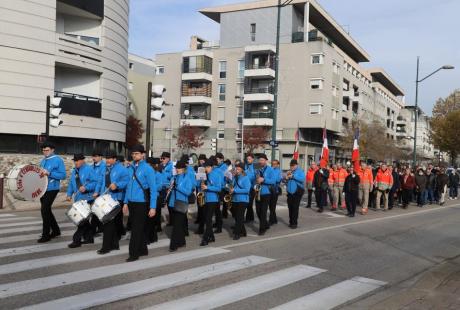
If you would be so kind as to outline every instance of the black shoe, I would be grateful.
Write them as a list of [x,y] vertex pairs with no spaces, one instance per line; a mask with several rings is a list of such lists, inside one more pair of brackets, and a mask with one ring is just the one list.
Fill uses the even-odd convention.
[[131,256],[127,258],[126,261],[127,262],[133,262],[138,260],[139,258],[140,257],[135,257]]
[[266,231],[264,230],[260,230],[258,234],[260,236],[266,235],[265,234]]
[[244,232],[240,235],[243,237],[247,237],[247,233],[245,232]]
[[240,239],[240,235],[234,235],[233,238],[233,240],[239,240]]
[[169,248],[169,252],[176,252],[177,250],[177,248]]
[[311,208],[311,205],[308,205],[304,208]]
[[73,242],[69,244],[68,247],[71,248],[76,248],[81,247],[81,243]]
[[53,231],[50,235],[50,237],[51,239],[61,236],[61,232],[60,231],[56,232]]
[[216,234],[222,233],[222,228],[216,228],[214,231],[215,235]]
[[97,254],[102,255],[109,253],[111,250],[105,249],[99,249],[98,251],[97,249]]
[[323,209],[318,209],[317,212],[319,213],[323,213]]
[[94,244],[94,239],[89,239],[91,240],[83,240],[81,244]]
[[199,235],[205,234],[204,233],[204,229],[199,229],[195,231],[194,234]]
[[51,236],[43,236],[36,241],[39,243],[45,243],[50,241],[51,240]]
[[207,246],[208,245],[208,241],[204,239],[203,239],[200,244],[200,246]]
[[209,237],[207,241],[210,243],[215,242],[215,238],[216,237],[212,236],[210,237]]

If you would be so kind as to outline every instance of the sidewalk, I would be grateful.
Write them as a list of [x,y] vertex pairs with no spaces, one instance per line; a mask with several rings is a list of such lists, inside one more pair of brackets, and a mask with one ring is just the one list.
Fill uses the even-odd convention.
[[[3,209],[0,209],[0,213],[2,212],[19,211],[23,211],[40,210],[40,201],[22,201],[14,199],[9,193],[5,192],[3,203]],[[64,192],[60,192],[57,196],[53,204],[53,208],[62,208],[67,207],[71,204],[65,201],[66,195]]]

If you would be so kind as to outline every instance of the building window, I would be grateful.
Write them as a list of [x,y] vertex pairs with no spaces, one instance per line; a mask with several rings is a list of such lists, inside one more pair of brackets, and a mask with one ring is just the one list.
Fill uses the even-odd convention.
[[339,111],[335,109],[330,110],[332,111],[332,119],[336,120],[338,119],[338,115]]
[[129,63],[129,69],[133,70],[132,69],[134,68],[134,64],[133,63]]
[[220,123],[224,123],[225,121],[225,108],[218,108],[218,122]]
[[226,84],[219,84],[219,101],[225,101],[226,97]]
[[335,74],[339,74],[340,66],[335,60],[333,63],[333,71]]
[[251,40],[253,43],[256,39],[256,24],[254,23],[253,22],[250,26],[250,32]]
[[240,79],[244,79],[245,67],[245,60],[239,60],[238,63],[238,78]]
[[165,72],[165,67],[163,66],[157,66],[155,69],[155,74],[158,75],[163,75]]
[[344,79],[343,82],[343,91],[348,91],[350,89],[350,85],[349,81]]
[[310,82],[310,88],[313,89],[319,89],[319,90],[323,89],[323,79],[311,79]]
[[223,130],[218,130],[217,133],[217,138],[220,139],[224,139],[225,137],[225,131]]
[[345,129],[349,127],[349,122],[348,118],[342,118],[342,128]]
[[311,64],[323,64],[324,62],[324,54],[312,54],[311,59]]
[[240,139],[238,140],[242,139],[242,134],[241,130],[238,130],[237,128],[236,133],[236,139]]
[[312,115],[317,115],[322,114],[322,108],[323,104],[321,103],[311,103],[309,107],[309,114]]
[[226,79],[227,75],[227,62],[225,61],[220,61],[219,64],[219,78],[222,79]]
[[332,87],[332,93],[334,97],[337,97],[338,93],[338,87],[334,85]]

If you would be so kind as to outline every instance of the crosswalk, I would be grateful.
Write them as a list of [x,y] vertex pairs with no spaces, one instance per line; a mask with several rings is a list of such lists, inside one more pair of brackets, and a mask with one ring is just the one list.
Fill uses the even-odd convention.
[[[0,309],[83,309],[117,303],[134,303],[128,308],[145,309],[212,309],[220,307],[233,308],[232,304],[241,303],[266,293],[279,294],[285,287],[318,279],[328,274],[328,270],[304,264],[281,262],[267,254],[259,255],[216,246],[203,248],[191,246],[176,253],[167,253],[169,241],[166,237],[148,246],[150,255],[135,262],[128,263],[124,262],[129,250],[128,241],[122,239],[120,249],[101,256],[95,252],[101,242],[101,237],[95,239],[96,244],[76,249],[68,249],[67,245],[74,230],[73,224],[61,222],[62,236],[47,244],[37,244],[36,240],[41,230],[41,225],[25,224],[22,230],[17,226],[7,226],[13,224],[27,223],[32,218],[0,213],[0,218],[9,220],[0,222]],[[378,290],[385,286],[385,282],[361,277],[357,275],[326,287],[318,287],[312,291],[297,294],[293,300],[282,303],[283,299],[274,299],[267,309],[332,309]],[[164,298],[165,293],[173,289],[179,292],[174,298]],[[191,284],[205,286],[204,290],[186,290]]]

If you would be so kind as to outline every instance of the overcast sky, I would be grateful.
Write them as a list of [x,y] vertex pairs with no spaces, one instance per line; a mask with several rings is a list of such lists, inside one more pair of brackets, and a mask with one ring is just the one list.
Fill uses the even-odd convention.
[[[349,30],[352,37],[371,55],[371,63],[362,65],[383,67],[406,92],[406,104],[413,104],[415,95],[416,56],[421,56],[421,78],[445,64],[457,66],[456,70],[442,71],[420,85],[420,105],[429,114],[437,98],[446,96],[453,90],[460,87],[460,0],[317,0],[335,19],[339,23]],[[183,51],[188,48],[190,36],[196,34],[214,42],[219,39],[219,24],[198,13],[198,9],[217,5],[242,2],[241,0],[130,0],[131,5],[130,28],[130,52],[145,57],[152,58],[158,53]]]

